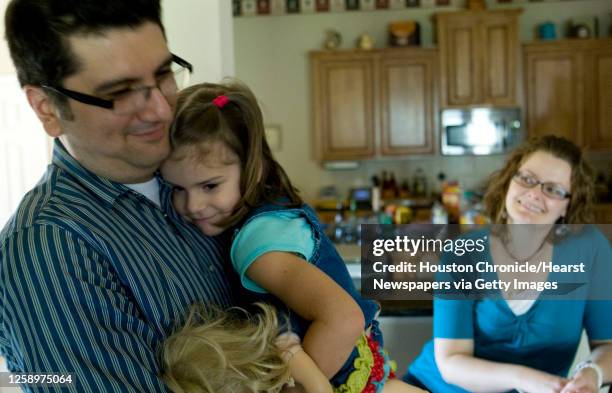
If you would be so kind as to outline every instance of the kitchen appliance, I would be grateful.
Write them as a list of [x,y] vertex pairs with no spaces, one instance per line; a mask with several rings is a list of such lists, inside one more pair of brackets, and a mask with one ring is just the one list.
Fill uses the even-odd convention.
[[349,193],[349,200],[354,201],[356,209],[363,210],[368,210],[372,209],[372,187],[357,187],[351,189]]
[[513,149],[523,141],[524,135],[521,119],[521,112],[519,108],[470,108],[468,109],[444,109],[441,114],[441,154],[446,155],[487,155],[504,153]]

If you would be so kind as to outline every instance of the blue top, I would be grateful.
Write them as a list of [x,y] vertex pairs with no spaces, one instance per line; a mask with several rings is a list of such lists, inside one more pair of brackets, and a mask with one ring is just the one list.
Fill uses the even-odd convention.
[[314,253],[314,239],[311,227],[307,220],[295,212],[279,210],[260,215],[249,221],[236,235],[232,244],[230,254],[234,269],[239,274],[242,285],[247,289],[260,293],[268,293],[255,282],[246,275],[246,271],[256,259],[267,252],[280,251],[297,254],[307,261],[311,260]]
[[[56,139],[52,164],[36,187],[28,193],[0,235],[0,354],[6,358],[8,367],[13,372],[69,372],[75,374],[72,392],[166,392],[166,388],[158,377],[157,353],[161,343],[181,319],[188,306],[195,302],[211,302],[226,306],[232,304],[230,287],[223,271],[228,256],[219,240],[203,236],[195,227],[188,224],[172,209],[170,201],[171,187],[162,183],[161,208],[142,195],[122,185],[97,176],[83,168]],[[50,387],[44,391],[66,391]]]
[[[548,300],[538,299],[526,313],[518,316],[513,313],[504,299],[462,300],[434,298],[434,338],[465,339],[474,339],[474,357],[497,362],[519,364],[561,376],[566,376],[577,351],[583,327],[590,340],[612,340],[612,300],[588,300],[584,291],[578,300]],[[591,281],[601,275],[601,268],[608,269],[612,258],[612,253],[609,242],[595,227],[587,226],[583,231],[556,244],[553,249],[553,265],[569,265],[584,262]],[[467,391],[444,381],[435,362],[433,339],[424,346],[420,356],[408,367],[408,373],[416,377],[432,392],[465,392]],[[548,281],[563,280],[559,274],[549,273]],[[474,261],[483,256],[472,252],[470,256]],[[491,260],[487,250],[483,260]]]

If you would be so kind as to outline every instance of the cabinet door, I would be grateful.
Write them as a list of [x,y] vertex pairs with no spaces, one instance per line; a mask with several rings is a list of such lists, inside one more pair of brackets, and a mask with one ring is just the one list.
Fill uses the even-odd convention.
[[587,104],[586,109],[585,136],[586,144],[590,150],[612,150],[612,40],[593,41],[593,49],[588,52],[585,65],[586,71],[585,76],[586,96],[585,94]]
[[516,91],[517,84],[518,42],[518,14],[514,13],[504,14],[490,14],[482,20],[482,33],[483,90],[484,102],[491,105],[508,106],[513,106],[517,104]]
[[404,51],[399,55],[391,51],[382,55],[380,65],[380,109],[381,155],[401,155],[417,153],[433,153],[434,149],[433,145],[436,107],[435,93],[436,89],[435,81],[437,54],[435,50],[426,50],[421,49],[417,51]]
[[482,70],[481,51],[478,45],[480,33],[478,23],[479,19],[468,14],[456,16],[442,13],[438,18],[438,37],[440,49],[441,79],[442,101],[444,106],[465,106],[482,102],[483,98],[481,79]]
[[347,54],[343,56],[335,56],[331,54],[312,54],[313,89],[313,108],[315,132],[319,159],[324,160],[345,160],[367,158],[374,155],[374,137],[375,133],[374,108],[374,78],[376,65],[375,57],[367,54]]
[[584,118],[584,107],[583,96],[584,92],[582,56],[579,51],[553,45],[543,46],[534,45],[525,47],[525,89],[527,96],[527,128],[530,135],[538,135],[553,134],[567,138],[578,144],[582,143],[582,134]]

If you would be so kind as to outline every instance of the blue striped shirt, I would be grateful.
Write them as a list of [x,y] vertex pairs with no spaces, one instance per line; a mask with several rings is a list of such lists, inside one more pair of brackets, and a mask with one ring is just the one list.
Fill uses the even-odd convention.
[[202,236],[197,229],[183,221],[171,207],[169,186],[161,181],[161,208],[142,195],[118,183],[99,177],[83,168],[56,139],[52,164],[36,187],[26,194],[19,207],[0,234],[0,352],[12,372],[75,372],[72,388],[23,388],[27,391],[131,392],[159,392],[167,390],[159,378],[158,352],[162,341],[182,318],[187,307],[194,302],[210,302],[225,306],[232,304],[231,289],[225,274],[229,251],[219,240]]

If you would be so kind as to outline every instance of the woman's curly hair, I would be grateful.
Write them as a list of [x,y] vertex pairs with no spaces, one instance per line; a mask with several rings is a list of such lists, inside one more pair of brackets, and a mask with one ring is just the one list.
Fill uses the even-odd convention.
[[534,153],[539,151],[548,153],[567,162],[571,166],[570,199],[564,222],[568,224],[585,224],[593,222],[594,188],[594,171],[585,159],[584,155],[580,148],[570,141],[564,138],[551,135],[531,138],[513,152],[502,169],[493,173],[489,178],[487,189],[484,199],[485,212],[494,224],[506,224],[506,213],[505,199],[511,180],[523,163]]

